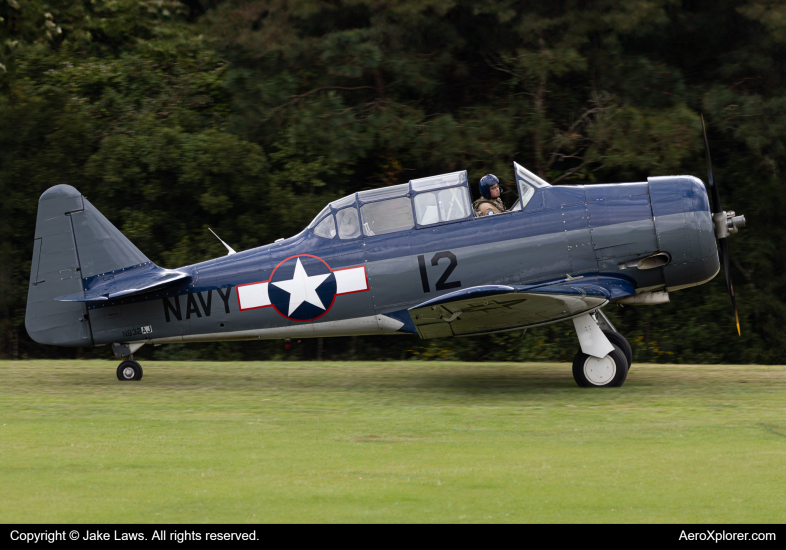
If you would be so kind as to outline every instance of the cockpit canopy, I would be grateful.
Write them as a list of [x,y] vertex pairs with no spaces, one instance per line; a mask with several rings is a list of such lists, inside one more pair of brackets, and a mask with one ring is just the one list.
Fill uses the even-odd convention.
[[[443,223],[472,219],[473,213],[468,179],[466,170],[412,180],[409,183],[358,192],[332,202],[325,207],[308,226],[318,236],[324,238],[355,239],[362,234],[368,236],[380,235]],[[549,187],[548,183],[514,162],[514,167],[520,199],[509,211],[516,211],[524,208],[538,188]]]
[[309,226],[319,237],[328,238],[353,239],[363,234],[367,236],[379,235],[431,225],[441,222],[455,221],[472,218],[472,211],[466,171],[452,173],[413,180],[408,183],[377,189],[362,191],[332,202],[317,215]]

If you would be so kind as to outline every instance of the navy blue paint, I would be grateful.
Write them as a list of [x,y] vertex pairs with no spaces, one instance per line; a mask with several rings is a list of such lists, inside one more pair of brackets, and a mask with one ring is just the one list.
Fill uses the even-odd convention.
[[580,279],[551,281],[533,285],[486,285],[463,289],[432,299],[412,307],[409,310],[438,305],[475,298],[479,298],[505,294],[535,292],[543,294],[575,295],[580,296],[584,293],[590,296],[612,299],[635,294],[635,283],[632,278],[622,275],[603,275],[587,277]]
[[517,291],[521,287],[504,285],[484,285],[452,292],[436,298],[427,301],[410,308],[410,310],[430,306],[444,304],[456,301],[474,298],[478,298],[506,294]]
[[183,272],[172,271],[161,268],[150,262],[145,263],[82,279],[84,292],[60,296],[55,299],[62,301],[105,301],[114,298],[139,294],[164,286],[170,286],[177,282],[186,283],[192,280],[191,276]]
[[682,211],[682,205],[679,181],[675,178],[653,178],[650,187],[650,193],[652,204],[652,214],[657,217],[678,213]]
[[650,177],[649,184],[653,215],[657,217],[686,212],[710,212],[705,185],[699,179],[691,176]]
[[523,211],[525,213],[530,213],[539,212],[544,209],[544,198],[543,198],[545,191],[543,190],[536,190],[535,192],[525,207]]
[[610,293],[602,286],[583,284],[575,284],[572,282],[565,282],[552,285],[543,286],[533,289],[517,290],[521,293],[532,292],[530,293],[563,295],[582,296],[585,294],[589,296],[601,298],[610,299]]
[[401,232],[385,234],[378,237],[366,237],[365,242],[365,260],[369,263],[388,259],[392,257],[408,256],[410,253],[410,235],[414,235],[418,236],[422,233],[415,230],[406,230]]
[[202,288],[220,286],[227,283],[235,285],[239,281],[228,281],[226,276],[230,273],[259,273],[253,277],[262,277],[261,269],[269,267],[270,261],[269,246],[226,256],[186,268],[198,273],[198,278],[196,282],[197,287]]
[[692,190],[692,197],[693,201],[690,210],[695,212],[706,211],[710,211],[709,199],[707,190],[702,181],[701,185],[693,185]]
[[585,197],[584,186],[554,186],[543,190],[545,202],[545,208],[548,209],[558,208],[565,205],[572,205],[585,202]]
[[414,334],[419,334],[410,315],[406,310],[397,310],[399,311],[388,312],[383,315],[405,324],[396,332],[402,332]]
[[559,211],[545,211],[529,214],[519,212],[470,220],[435,230],[420,229],[415,240],[411,241],[412,254],[420,254],[448,248],[454,249],[482,244],[555,233],[579,228],[586,225],[586,220],[581,220],[580,217],[567,219],[560,214]]
[[618,198],[637,195],[649,195],[649,188],[647,182],[639,182],[635,183],[609,184],[597,184],[585,186],[585,192],[587,201]]
[[649,196],[645,195],[639,195],[635,196],[631,196],[607,199],[595,200],[587,202],[587,210],[590,216],[590,225],[593,227],[601,227],[616,224],[648,219],[651,217],[651,208]]
[[636,282],[632,277],[621,274],[615,274],[613,275],[589,275],[580,280],[567,283],[573,286],[586,287],[599,287],[610,293],[610,299],[614,299],[635,294]]

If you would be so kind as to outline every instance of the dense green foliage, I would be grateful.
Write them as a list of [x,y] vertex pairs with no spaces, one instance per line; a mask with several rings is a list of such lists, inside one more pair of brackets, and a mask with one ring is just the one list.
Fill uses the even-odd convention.
[[[152,260],[165,267],[175,267],[221,255],[224,249],[205,229],[210,226],[237,250],[257,246],[298,232],[328,201],[349,192],[407,181],[415,177],[466,168],[474,180],[490,171],[510,181],[514,159],[555,183],[642,181],[648,176],[685,173],[706,177],[699,113],[706,117],[724,207],[746,214],[749,226],[730,240],[743,336],[738,339],[722,275],[704,286],[678,292],[669,306],[612,309],[611,316],[634,345],[637,361],[786,363],[784,235],[777,225],[786,200],[781,179],[786,168],[786,8],[780,1],[626,0],[532,2],[520,0],[349,0],[328,2],[313,0],[0,0],[0,258],[0,350],[7,355],[41,356],[74,352],[44,349],[25,338],[23,322],[37,198],[46,188],[62,182],[76,186]],[[292,357],[516,359],[571,359],[577,345],[570,324],[534,329],[526,335],[424,342],[411,337],[303,341]],[[255,343],[144,350],[157,356],[235,358],[282,355],[279,344]]]

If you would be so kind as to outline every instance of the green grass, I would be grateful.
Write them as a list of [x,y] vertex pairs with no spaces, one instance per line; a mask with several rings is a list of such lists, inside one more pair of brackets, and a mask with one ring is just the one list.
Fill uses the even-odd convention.
[[1,361],[0,366],[0,522],[772,522],[786,522],[786,366],[713,366],[635,365],[622,389],[584,390],[575,387],[568,364],[365,363],[233,363],[147,362],[142,382],[119,383],[114,361]]

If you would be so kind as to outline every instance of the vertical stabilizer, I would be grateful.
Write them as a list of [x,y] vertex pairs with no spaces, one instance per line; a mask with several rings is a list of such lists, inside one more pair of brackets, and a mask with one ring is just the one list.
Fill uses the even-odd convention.
[[150,261],[73,187],[66,185],[57,185],[44,192],[39,201],[25,323],[29,335],[37,342],[50,345],[81,346],[94,344],[85,303],[54,301],[57,296],[84,292],[85,279]]

